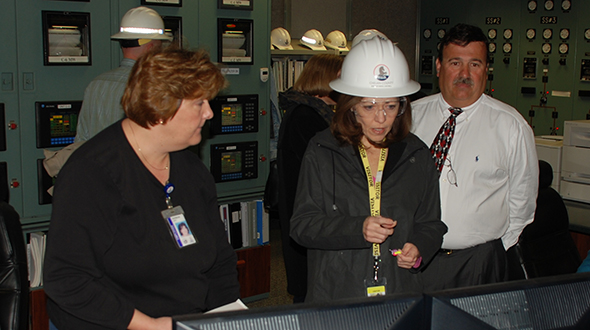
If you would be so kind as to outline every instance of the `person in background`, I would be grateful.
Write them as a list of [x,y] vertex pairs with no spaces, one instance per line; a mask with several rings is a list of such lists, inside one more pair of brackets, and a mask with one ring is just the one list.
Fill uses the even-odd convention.
[[[171,315],[199,313],[236,301],[239,297],[236,254],[229,243],[219,214],[214,179],[197,155],[186,149],[201,142],[202,126],[214,116],[208,102],[227,84],[221,72],[210,60],[206,52],[168,48],[143,55],[133,67],[122,101],[126,117],[102,131],[75,151],[60,172],[55,187],[44,269],[44,288],[48,298],[48,313],[52,322],[59,330],[78,329],[172,329]],[[189,234],[181,239],[177,226],[185,222]]]
[[123,17],[120,26],[120,32],[110,37],[114,40],[118,40],[122,49],[123,59],[118,68],[104,73],[95,78],[86,88],[76,130],[75,142],[87,141],[103,129],[124,117],[124,113],[120,103],[131,69],[138,58],[155,47],[160,47],[163,41],[171,41],[173,38],[164,33],[164,23],[161,17],[155,10],[145,7],[131,8]]
[[418,273],[440,248],[446,227],[440,220],[440,205],[437,176],[427,146],[409,131],[412,115],[407,96],[417,91],[421,85],[410,79],[408,64],[400,49],[386,38],[374,37],[354,45],[344,60],[340,77],[330,83],[331,88],[340,93],[331,127],[319,133],[311,139],[302,161],[291,224],[291,236],[298,243],[308,249],[308,286],[305,302],[325,302],[337,299],[422,291],[421,277]]
[[338,77],[342,66],[343,57],[332,54],[321,54],[313,56],[309,59],[293,87],[279,95],[280,108],[286,112],[281,123],[277,152],[277,167],[279,175],[279,217],[281,229],[282,246],[287,278],[287,291],[294,296],[294,303],[299,303],[304,301],[307,288],[307,249],[293,241],[290,236],[290,219],[293,213],[293,206],[302,159],[309,141],[316,133],[329,127],[333,116],[332,106],[336,104],[334,93],[328,83]]
[[[535,212],[539,172],[534,137],[531,128],[516,109],[484,94],[486,84],[488,64],[488,40],[480,28],[464,24],[458,24],[450,30],[441,41],[436,66],[441,93],[422,98],[412,103],[414,114],[412,131],[430,146],[437,169],[440,173],[440,190],[442,210],[442,221],[449,227],[440,252],[426,268],[423,273],[428,290],[437,290],[505,281],[507,276],[507,265],[506,250],[516,243],[524,227],[533,221]],[[454,131],[454,136],[450,142],[444,133]]]

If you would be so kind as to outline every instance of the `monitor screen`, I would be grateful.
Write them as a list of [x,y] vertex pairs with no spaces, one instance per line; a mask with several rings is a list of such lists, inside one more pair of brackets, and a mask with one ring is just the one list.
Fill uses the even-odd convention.
[[379,329],[424,329],[425,321],[422,295],[393,295],[384,297],[375,297],[324,304],[306,304],[281,306],[240,311],[211,314],[199,314],[174,317],[175,329],[180,330],[208,329],[227,330],[255,329],[259,330],[324,329],[353,330],[362,329],[366,330]]
[[236,103],[232,104],[223,104],[221,107],[221,122],[222,126],[235,125],[242,125],[243,118],[242,109],[242,104]]
[[242,151],[231,151],[229,152],[223,152],[221,155],[221,174],[233,173],[242,172],[242,163],[241,159]]
[[431,294],[432,298],[432,329],[467,329],[471,330],[484,329],[590,329],[590,273],[583,274],[572,274],[508,282],[442,291]]

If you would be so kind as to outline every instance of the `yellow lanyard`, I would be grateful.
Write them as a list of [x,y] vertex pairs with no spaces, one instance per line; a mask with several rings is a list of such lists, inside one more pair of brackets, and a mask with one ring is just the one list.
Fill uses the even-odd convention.
[[[369,190],[369,198],[370,202],[371,216],[376,216],[380,215],[381,189],[381,185],[384,167],[387,155],[387,149],[382,147],[378,164],[378,171],[374,181],[372,175],[366,150],[362,144],[359,147],[359,151],[365,170],[367,178]],[[373,246],[373,255],[376,260],[380,257],[380,244],[374,243]]]

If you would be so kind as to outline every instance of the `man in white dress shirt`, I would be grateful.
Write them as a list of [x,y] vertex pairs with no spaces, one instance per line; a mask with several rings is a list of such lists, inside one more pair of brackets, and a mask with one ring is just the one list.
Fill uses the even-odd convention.
[[412,103],[413,119],[413,133],[420,137],[427,145],[431,145],[441,127],[451,113],[448,108],[461,108],[462,112],[456,118],[455,132],[440,174],[440,190],[443,221],[448,227],[441,250],[424,271],[425,290],[429,291],[505,281],[507,275],[506,250],[516,243],[524,227],[533,221],[536,204],[538,181],[538,162],[532,129],[516,109],[483,93],[486,85],[488,64],[488,41],[481,28],[463,24],[459,24],[450,30],[441,42],[436,65],[441,93],[422,98]]

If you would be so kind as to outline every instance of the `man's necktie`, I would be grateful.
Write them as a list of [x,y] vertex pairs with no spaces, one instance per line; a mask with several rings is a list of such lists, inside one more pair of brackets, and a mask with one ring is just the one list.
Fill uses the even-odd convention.
[[439,173],[441,172],[445,162],[451,143],[454,134],[456,123],[456,117],[464,111],[460,108],[452,108],[447,109],[452,113],[441,127],[430,148],[431,153],[433,158],[435,162],[436,167]]

